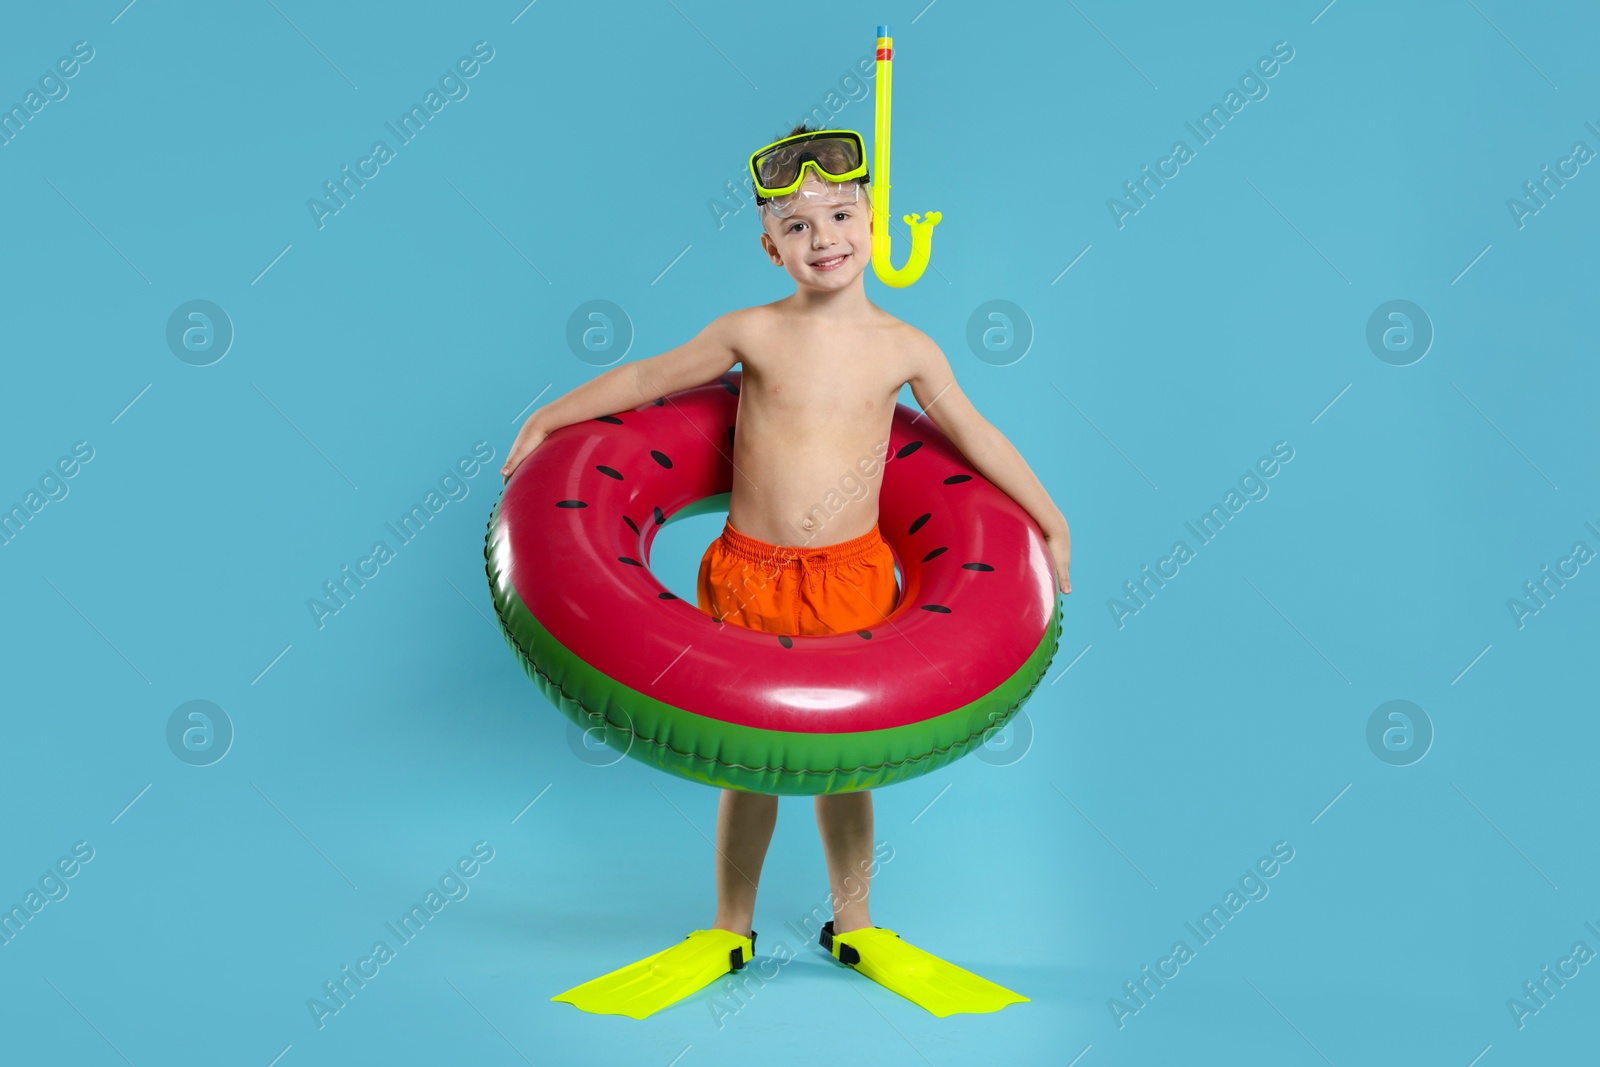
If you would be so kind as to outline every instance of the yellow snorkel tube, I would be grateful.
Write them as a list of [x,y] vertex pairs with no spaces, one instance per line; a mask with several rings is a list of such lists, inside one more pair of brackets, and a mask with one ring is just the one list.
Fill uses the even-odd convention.
[[892,262],[889,205],[890,175],[890,121],[892,98],[892,64],[893,48],[888,26],[880,25],[877,29],[874,148],[871,189],[873,212],[876,222],[872,243],[872,265],[877,276],[886,286],[907,287],[919,280],[930,260],[932,230],[942,219],[941,212],[929,212],[924,220],[919,214],[905,215],[903,220],[911,227],[912,243],[910,258],[904,268],[895,268]]

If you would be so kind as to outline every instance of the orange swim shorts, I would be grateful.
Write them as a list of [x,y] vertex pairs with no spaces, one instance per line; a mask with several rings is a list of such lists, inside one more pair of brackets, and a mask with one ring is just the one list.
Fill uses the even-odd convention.
[[812,548],[774,545],[749,536],[726,524],[721,535],[708,546],[700,565],[697,591],[699,608],[719,620],[766,632],[791,635],[816,635],[869,629],[881,625],[899,600],[893,552],[876,525],[864,535],[836,544]]

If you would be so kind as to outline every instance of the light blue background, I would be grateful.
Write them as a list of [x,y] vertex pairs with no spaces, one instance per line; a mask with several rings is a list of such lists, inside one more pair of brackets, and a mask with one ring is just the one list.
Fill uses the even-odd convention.
[[[0,154],[4,371],[0,503],[18,501],[80,439],[95,456],[0,554],[5,659],[0,904],[16,901],[78,840],[96,855],[0,954],[4,1060],[82,1064],[616,1063],[1135,1064],[1546,1064],[1570,1061],[1600,1036],[1600,967],[1589,965],[1519,1031],[1505,1003],[1600,922],[1594,833],[1596,567],[1588,565],[1520,629],[1506,603],[1581,540],[1598,549],[1593,301],[1600,176],[1588,165],[1519,229],[1505,203],[1600,123],[1593,12],[1576,3],[1107,4],[815,3],[798,9],[716,2],[340,5],[99,0],[10,13],[0,43],[0,102],[10,104],[81,39],[96,55]],[[809,803],[784,803],[755,919],[763,950],[785,939],[800,956],[720,1029],[711,989],[644,1022],[582,1014],[548,997],[710,923],[714,792],[629,762],[593,767],[511,657],[491,620],[480,542],[520,413],[595,373],[565,345],[567,317],[587,299],[616,301],[636,330],[630,360],[679,345],[718,313],[785,295],[788,278],[759,254],[752,208],[717,223],[711,206],[754,147],[788,130],[870,51],[879,21],[897,38],[895,212],[943,210],[930,272],[912,289],[867,292],[941,343],[978,408],[1016,444],[1069,518],[1075,551],[1061,655],[1026,711],[1033,737],[877,795],[877,837],[895,851],[874,884],[874,921],[1033,998],[995,1015],[935,1019],[786,933],[828,890]],[[305,1005],[479,840],[495,850],[469,888],[319,1031]],[[494,60],[322,230],[305,204],[480,39]],[[481,439],[496,458],[321,630],[305,605]],[[1279,840],[1295,859],[1120,1030],[1106,1005]],[[1280,40],[1294,59],[1122,229],[1105,206]],[[1107,605],[1280,440],[1295,457],[1143,610],[1119,627]],[[222,305],[237,333],[225,359],[196,368],[167,349],[167,318],[193,298]],[[164,740],[168,716],[194,698],[224,707],[237,734],[220,763],[186,766]],[[1421,762],[1391,767],[1367,748],[1367,717],[1391,698],[1421,705],[1437,734]],[[1397,368],[1367,348],[1367,318],[1392,298],[1420,304],[1437,334],[1425,359]],[[1025,359],[995,367],[967,347],[967,318],[992,298],[1023,307],[1035,336]],[[668,527],[652,565],[682,595],[721,514]],[[871,134],[870,95],[833,120]]]

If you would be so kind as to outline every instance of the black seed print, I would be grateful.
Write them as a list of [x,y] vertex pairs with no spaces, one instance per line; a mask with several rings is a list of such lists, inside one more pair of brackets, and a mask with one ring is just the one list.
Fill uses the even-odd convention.
[[949,485],[962,483],[971,480],[971,475],[959,474],[948,477],[944,479],[942,484]]
[[858,630],[856,632],[859,637],[870,640],[873,636],[870,630]]
[[738,386],[728,379],[719,379],[719,383],[732,395],[738,396],[740,391]]
[[779,635],[778,638],[779,643],[785,648],[792,648],[793,643],[790,637],[786,635]]
[[603,465],[597,465],[596,470],[605,475],[616,480],[623,480],[623,475],[613,468]]
[[588,506],[586,502],[579,500],[570,499],[566,500],[557,501],[555,506],[559,508],[585,508]]
[[674,600],[681,599],[675,594],[669,591],[664,591],[658,594],[658,599],[665,600]]
[[623,556],[618,556],[618,561],[626,564],[638,567],[644,566],[638,561],[629,557]]
[[665,516],[661,508],[658,506],[654,508],[654,521],[657,526],[662,525],[665,521]]
[[895,453],[894,458],[897,459],[905,458],[922,447],[922,441],[913,441],[903,446]]
[[931,513],[925,513],[914,521],[908,529],[908,535],[915,534],[931,517]]
[[670,470],[673,465],[671,459],[661,452],[656,450],[651,450],[651,456],[659,465]]
[[654,406],[664,406],[665,401],[664,398],[657,398],[654,402]]
[[962,569],[977,571],[990,572],[995,569],[993,566],[979,562],[971,562],[962,565]]
[[615,425],[622,425],[623,423],[621,419],[614,415],[604,415],[595,418],[593,421],[598,421],[604,423]]
[[921,606],[923,610],[946,614],[951,613],[951,609],[945,606],[934,604],[926,604]]
[[628,516],[623,516],[623,520],[635,534],[639,534],[640,532],[636,524]]
[[925,556],[923,558],[922,562],[927,562],[947,551],[947,547],[940,547],[930,552]]

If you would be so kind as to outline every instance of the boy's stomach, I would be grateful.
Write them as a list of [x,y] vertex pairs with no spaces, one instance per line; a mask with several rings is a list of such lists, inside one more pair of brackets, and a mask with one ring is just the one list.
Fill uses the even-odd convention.
[[888,442],[887,430],[874,441],[869,433],[864,439],[850,440],[844,435],[810,443],[788,443],[768,448],[742,425],[738,429],[733,460],[734,470],[727,522],[742,533],[775,545],[818,548],[846,541],[869,532],[878,521],[880,488]]

